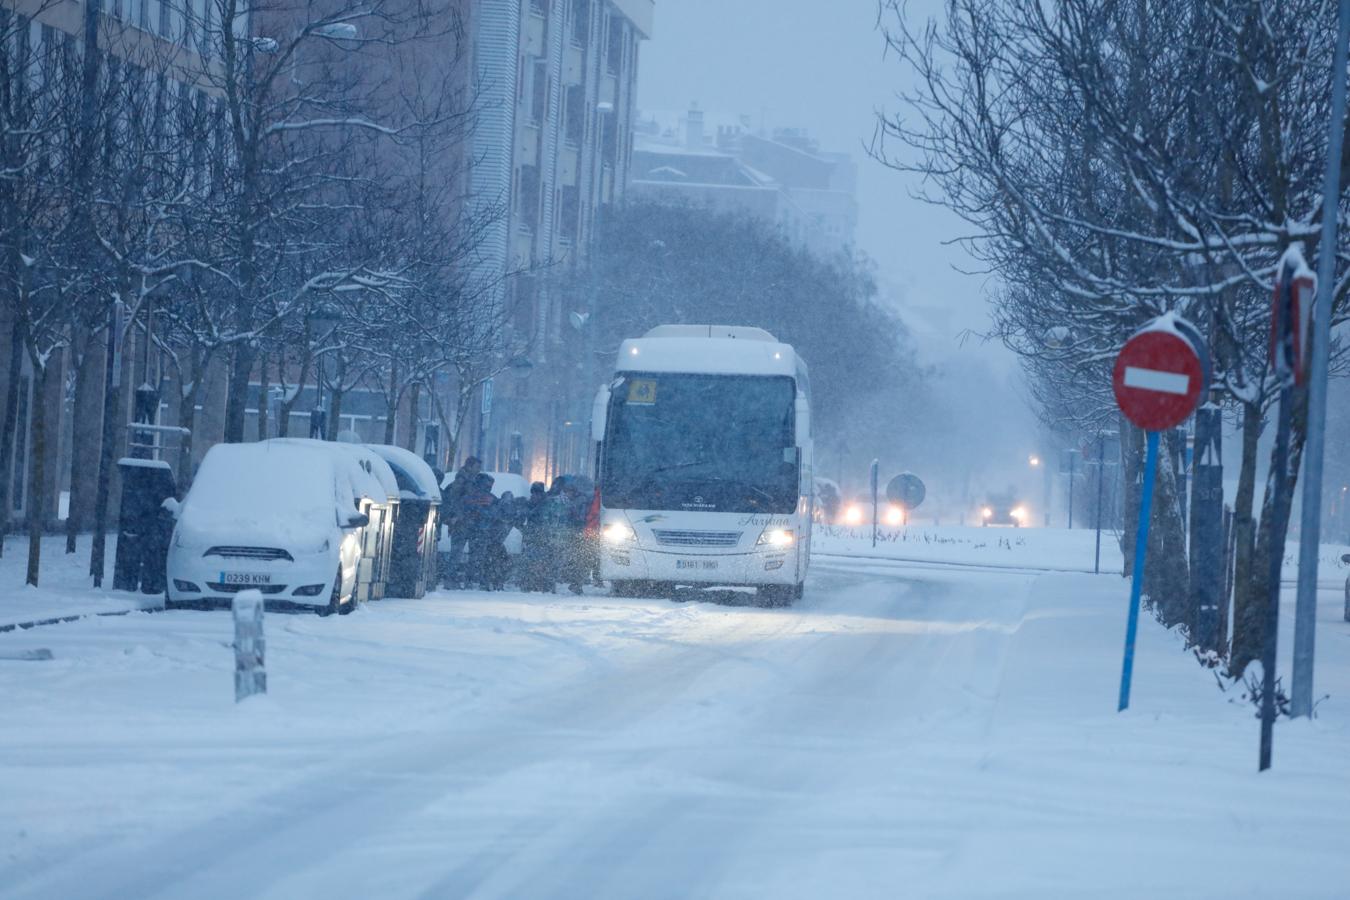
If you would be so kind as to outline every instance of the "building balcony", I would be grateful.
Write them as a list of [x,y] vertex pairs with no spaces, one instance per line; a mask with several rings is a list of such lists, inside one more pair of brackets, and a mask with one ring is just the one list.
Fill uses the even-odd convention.
[[526,122],[517,126],[516,131],[516,142],[515,165],[540,166],[540,158],[541,130],[537,123]]
[[546,53],[546,18],[531,10],[525,17],[523,33],[523,50],[525,54],[535,57],[544,57]]
[[584,63],[585,54],[582,48],[569,42],[564,49],[562,73],[562,82],[565,86],[582,84],[585,76]]
[[580,165],[580,149],[574,144],[564,142],[561,148],[559,156],[559,172],[560,182],[562,186],[572,187],[578,184]]

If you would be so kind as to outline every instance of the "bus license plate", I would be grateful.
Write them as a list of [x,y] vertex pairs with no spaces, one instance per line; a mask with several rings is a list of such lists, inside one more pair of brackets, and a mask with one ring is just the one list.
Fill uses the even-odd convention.
[[221,583],[229,585],[266,585],[271,583],[271,575],[267,573],[252,573],[222,572],[221,577]]
[[676,560],[676,570],[716,570],[718,567],[718,561],[714,560]]

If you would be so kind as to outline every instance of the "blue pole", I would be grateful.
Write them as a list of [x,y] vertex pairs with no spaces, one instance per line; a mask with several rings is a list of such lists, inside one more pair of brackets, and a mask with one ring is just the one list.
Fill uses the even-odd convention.
[[1159,442],[1159,432],[1149,431],[1146,435],[1146,455],[1134,558],[1131,593],[1118,710],[1123,711],[1128,708],[1143,579]]

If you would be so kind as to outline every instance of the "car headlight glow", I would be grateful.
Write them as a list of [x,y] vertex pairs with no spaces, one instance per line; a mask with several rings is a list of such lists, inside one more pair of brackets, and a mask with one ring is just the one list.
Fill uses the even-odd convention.
[[1011,516],[1016,520],[1020,521],[1026,518],[1027,512],[1025,508],[1020,506],[1015,508],[1011,511]]
[[636,541],[636,534],[633,528],[626,523],[614,522],[605,526],[602,532],[604,539],[608,542],[614,544],[628,543]]
[[843,517],[845,523],[851,525],[857,525],[862,523],[864,515],[862,507],[857,504],[852,504],[845,509]]
[[757,542],[758,545],[767,545],[777,547],[785,547],[791,545],[795,539],[795,535],[791,529],[780,529],[766,529],[760,536]]
[[986,507],[982,509],[982,517],[986,519],[993,517],[993,511],[990,507]]
[[887,508],[886,519],[886,524],[894,526],[902,525],[904,522],[904,512],[902,508],[898,506],[891,506]]

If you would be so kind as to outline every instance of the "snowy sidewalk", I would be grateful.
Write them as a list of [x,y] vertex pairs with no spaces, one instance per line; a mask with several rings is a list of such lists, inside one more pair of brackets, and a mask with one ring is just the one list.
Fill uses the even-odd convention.
[[40,584],[37,588],[25,584],[27,552],[27,540],[13,535],[6,541],[4,557],[0,562],[0,632],[70,621],[97,615],[119,615],[134,611],[163,608],[163,597],[111,590],[112,562],[116,545],[116,536],[110,536],[107,545],[107,572],[104,589],[93,589],[88,571],[90,535],[80,535],[76,554],[65,554],[65,537],[51,536],[43,539]]
[[[991,528],[950,525],[912,525],[897,528],[880,527],[877,545],[872,547],[870,526],[816,526],[811,551],[818,556],[892,560],[897,562],[976,566],[997,569],[1092,573],[1094,568],[1096,535],[1094,529],[1036,528]],[[1325,542],[1320,549],[1318,579],[1320,588],[1331,590],[1343,585],[1350,569],[1341,559],[1350,546]],[[1100,572],[1120,574],[1123,564],[1117,536],[1111,531],[1101,532]],[[1290,540],[1286,549],[1281,581],[1291,585],[1297,580],[1299,544]]]

